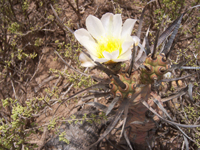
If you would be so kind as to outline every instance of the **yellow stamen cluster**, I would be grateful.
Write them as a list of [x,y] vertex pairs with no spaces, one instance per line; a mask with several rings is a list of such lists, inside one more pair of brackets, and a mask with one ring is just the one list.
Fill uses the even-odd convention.
[[119,50],[119,55],[121,54],[122,50],[122,41],[119,39],[117,39],[113,37],[106,38],[104,37],[98,40],[97,53],[98,51],[98,58],[104,58],[103,53],[105,51],[110,52],[108,53],[112,53],[114,51]]

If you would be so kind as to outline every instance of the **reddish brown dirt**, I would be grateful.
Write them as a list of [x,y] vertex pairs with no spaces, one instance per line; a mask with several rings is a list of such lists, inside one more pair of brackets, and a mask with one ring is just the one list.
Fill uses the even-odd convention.
[[[59,39],[59,43],[66,42],[66,43],[77,44],[72,39],[72,37],[68,31],[63,32],[63,30],[56,20],[51,21],[47,19],[43,19],[49,16],[42,16],[41,20],[38,24],[38,26],[43,26],[45,21],[48,20],[49,25],[42,29],[49,29],[39,31],[33,34],[28,34],[22,38],[21,47],[27,44],[27,41],[31,43],[31,46],[27,46],[25,50],[29,52],[35,51],[38,55],[34,60],[30,59],[25,64],[23,67],[28,67],[27,72],[25,72],[26,76],[22,79],[18,74],[13,77],[16,81],[14,84],[16,93],[19,98],[21,103],[23,103],[28,99],[35,97],[39,98],[44,97],[48,97],[48,93],[45,89],[49,88],[51,92],[55,84],[58,89],[58,94],[60,98],[64,92],[71,88],[64,98],[68,97],[85,87],[78,88],[74,87],[70,88],[70,86],[72,84],[66,77],[58,76],[50,71],[50,69],[54,69],[62,71],[65,69],[69,71],[73,76],[74,72],[70,69],[65,67],[65,66],[53,51],[59,49],[55,41]],[[77,15],[67,2],[61,0],[52,6],[55,8],[60,8],[59,16],[61,20],[73,29],[77,29],[80,27],[85,27],[85,21],[88,15],[94,15],[100,18],[105,12],[118,12],[118,14],[122,8],[122,15],[123,21],[129,18],[139,19],[140,15],[145,4],[140,1],[122,0],[117,1],[105,0],[79,0],[80,18],[80,25]],[[56,128],[63,123],[59,120],[68,118],[79,109],[82,103],[75,99],[72,100],[60,106],[54,117],[58,119],[54,130],[47,131],[45,130],[53,116],[55,111],[60,104],[59,98],[54,96],[55,97],[51,97],[52,102],[46,102],[51,104],[51,108],[45,102],[42,102],[36,105],[46,104],[43,110],[37,113],[38,116],[33,118],[33,122],[37,124],[36,126],[28,126],[26,131],[31,130],[36,131],[36,134],[31,134],[27,139],[26,143],[37,144],[42,147],[46,141],[52,137],[57,130]],[[11,79],[7,78],[5,81],[1,75],[0,81],[6,86],[0,86],[0,99],[4,99],[8,97],[16,98],[16,95],[13,91],[13,87],[11,84]],[[49,2],[46,7],[38,8],[39,1],[35,0],[30,2],[29,10],[34,12],[29,17],[33,18],[38,15],[36,18],[41,15],[38,11],[43,8],[47,13],[47,15],[53,15],[51,8],[50,10]],[[70,57],[65,57],[62,55],[66,61],[74,67],[79,69],[76,61]],[[34,40],[39,36],[44,41],[42,45],[38,47],[34,46]],[[172,138],[169,134],[167,139],[172,139],[176,136],[177,132],[173,130]],[[135,34],[137,30],[138,25],[137,23],[132,34]],[[61,49],[61,53],[63,53],[67,50],[63,46]],[[100,102],[106,105],[107,100],[103,99]],[[181,144],[176,141],[174,142],[178,148]],[[21,88],[25,89],[27,93],[26,95],[22,92]],[[93,74],[99,74],[99,72],[94,69]],[[200,52],[198,52],[198,61],[200,61]],[[43,128],[44,131],[39,131],[39,127]],[[11,110],[4,110],[9,114]],[[146,31],[147,25],[145,24],[144,30]],[[2,69],[1,72],[4,73],[6,69]],[[26,85],[26,80],[31,81]],[[170,101],[170,106],[175,107]],[[75,49],[74,47],[73,54],[76,54]],[[162,140],[164,146],[166,141]],[[105,77],[105,73],[100,76]],[[188,41],[184,42],[187,46]],[[75,6],[75,2],[71,4]],[[12,69],[9,73],[13,73]],[[178,102],[174,99],[174,103]],[[166,126],[162,128],[165,130]],[[15,65],[11,68],[14,69]],[[9,39],[12,36],[8,36]],[[147,14],[149,20],[149,13],[148,15]],[[80,106],[74,107],[78,105]]]

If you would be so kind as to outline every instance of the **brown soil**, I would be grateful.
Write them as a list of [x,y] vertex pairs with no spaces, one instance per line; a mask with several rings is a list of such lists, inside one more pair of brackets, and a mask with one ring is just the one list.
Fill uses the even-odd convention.
[[[64,74],[67,70],[68,74],[75,75],[75,72],[65,65],[61,60],[54,52],[54,50],[59,51],[64,60],[78,70],[82,71],[86,68],[80,68],[79,64],[74,57],[76,48],[72,46],[72,51],[69,56],[65,57],[64,54],[67,49],[62,45],[61,49],[59,48],[59,44],[54,42],[59,39],[59,43],[69,43],[72,45],[77,45],[77,41],[73,40],[73,37],[69,31],[65,31],[56,19],[51,20],[46,18],[50,15],[54,16],[49,4],[51,3],[59,15],[59,17],[66,25],[75,30],[81,27],[85,27],[85,21],[88,15],[94,15],[100,18],[104,13],[108,12],[119,13],[122,9],[122,15],[123,21],[129,18],[139,19],[143,8],[146,5],[140,1],[122,0],[115,1],[111,0],[79,0],[79,10],[80,16],[78,16],[70,5],[65,1],[60,0],[55,3],[51,1],[45,2],[43,6],[38,6],[40,1],[34,0],[30,2],[28,10],[31,11],[30,20],[35,17],[37,19],[42,20],[36,25],[45,27],[33,33],[23,36],[18,44],[23,48],[29,41],[32,46],[27,46],[23,49],[29,53],[36,52],[38,56],[35,58],[17,62],[17,59],[9,71],[10,75],[5,80],[3,76],[0,76],[0,81],[6,86],[0,86],[0,99],[4,99],[9,97],[18,99],[21,104],[25,103],[26,100],[34,98],[39,98],[44,97],[44,101],[40,102],[38,101],[36,105],[45,105],[29,122],[37,124],[36,126],[26,125],[25,132],[31,131],[31,130],[36,132],[27,137],[25,143],[36,144],[39,146],[39,150],[50,139],[55,136],[58,129],[57,127],[61,125],[63,118],[68,118],[82,108],[86,106],[82,106],[83,102],[76,98],[69,101],[61,105],[61,100],[66,98],[85,88],[86,86],[79,87],[75,86],[75,83],[71,82],[67,76],[50,71],[50,70],[58,70]],[[166,134],[167,138],[173,140],[178,132],[170,128],[171,132]],[[57,119],[55,127],[50,130],[46,130],[53,117]],[[39,38],[44,42],[39,46],[35,46],[34,41]],[[169,102],[168,106],[174,107],[174,103],[178,103],[180,100],[175,99],[173,102]],[[103,73],[99,75],[99,71],[95,70],[91,74],[106,77]],[[182,146],[178,140],[174,140],[175,146],[176,148]],[[101,99],[97,101],[108,106],[107,100]],[[20,64],[22,68],[28,68],[24,72],[19,69],[17,74],[15,68],[20,68]],[[11,115],[11,108],[7,108],[2,111],[4,111]],[[155,8],[159,5],[149,5],[149,12],[151,12],[151,8]],[[163,141],[163,145],[167,145],[164,137],[157,144]],[[133,34],[137,33],[138,22],[134,29]],[[161,135],[165,129],[170,129],[164,125],[164,126],[161,130]],[[147,20],[156,16],[151,16],[151,14],[147,14]],[[57,90],[55,95],[51,96],[51,92],[55,89]],[[0,72],[4,73],[8,71],[2,67]],[[149,25],[145,24],[143,30],[146,31]],[[16,10],[19,5],[17,1],[14,6]],[[70,1],[74,7],[75,7],[75,1]],[[200,59],[200,52],[198,52],[198,62]],[[185,41],[186,46],[191,41]],[[4,55],[0,52],[0,59]],[[48,13],[44,15],[44,9]],[[156,19],[151,22],[151,23],[155,23]],[[11,40],[14,37],[8,36]],[[155,30],[155,25],[151,25]],[[143,38],[145,32],[142,32]],[[156,145],[159,149],[161,146]],[[153,29],[150,33],[154,33]],[[40,127],[44,130],[39,130]],[[45,26],[46,22],[49,24]],[[177,109],[180,107],[176,105]],[[43,17],[37,17],[41,15]],[[179,58],[183,59],[185,58],[181,57]],[[89,71],[85,72],[89,74]],[[175,74],[179,74],[176,71]],[[195,82],[197,79],[195,76]],[[2,108],[2,102],[0,105]],[[193,147],[197,147],[192,144]],[[57,110],[55,114],[53,113]]]

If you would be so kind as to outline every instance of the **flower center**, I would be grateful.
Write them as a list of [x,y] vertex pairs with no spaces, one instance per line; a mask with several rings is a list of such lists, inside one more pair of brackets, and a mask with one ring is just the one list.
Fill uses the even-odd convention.
[[108,53],[112,53],[114,51],[119,50],[119,55],[121,54],[122,50],[122,41],[119,39],[117,39],[113,37],[103,37],[98,40],[98,44],[97,48],[98,58],[104,58],[103,53],[105,51],[110,52]]

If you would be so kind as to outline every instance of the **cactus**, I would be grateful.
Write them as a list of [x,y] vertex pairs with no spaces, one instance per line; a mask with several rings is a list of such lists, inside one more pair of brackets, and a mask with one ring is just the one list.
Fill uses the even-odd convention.
[[[96,102],[92,102],[86,103],[97,107],[101,109],[108,115],[111,113],[113,115],[112,119],[107,127],[103,133],[98,139],[98,140],[86,148],[83,149],[87,149],[94,148],[98,144],[109,134],[110,134],[115,127],[118,123],[121,118],[123,122],[120,136],[114,135],[121,139],[117,141],[116,147],[120,149],[146,149],[153,146],[152,144],[155,132],[157,128],[158,124],[161,120],[170,123],[182,132],[185,137],[191,140],[189,136],[180,129],[180,125],[173,122],[169,116],[169,120],[163,119],[163,113],[168,116],[168,115],[163,106],[161,98],[159,94],[159,84],[162,80],[164,74],[176,68],[181,66],[180,64],[171,66],[168,60],[169,55],[172,49],[172,44],[178,31],[182,18],[186,12],[182,14],[159,36],[159,31],[155,40],[154,45],[150,46],[149,45],[147,37],[145,37],[146,41],[146,47],[142,47],[140,44],[140,48],[144,50],[146,55],[146,58],[143,63],[133,69],[135,57],[134,56],[135,53],[136,41],[133,45],[132,58],[130,62],[126,63],[125,67],[122,67],[121,63],[112,61],[112,58],[104,63],[99,62],[94,60],[93,54],[88,53],[84,51],[83,52],[85,56],[84,57],[90,64],[95,66],[95,68],[106,73],[109,77],[104,79],[107,82],[101,81],[97,84],[86,89],[69,98],[72,98],[83,92],[93,89],[99,88],[99,90],[96,90],[87,96],[83,97],[83,100],[91,99],[91,97],[103,97],[110,94],[113,100],[108,107],[103,105]],[[166,43],[163,50],[161,50],[159,54],[155,52],[157,49],[170,34],[171,35]],[[120,105],[115,112],[113,109],[116,103]],[[124,142],[129,148],[124,148],[123,146]],[[189,126],[192,127],[200,127],[197,125]],[[138,29],[141,30],[141,23]],[[141,17],[140,22],[142,22],[143,17]],[[182,126],[187,127],[187,124]],[[103,57],[102,53],[100,57]]]

